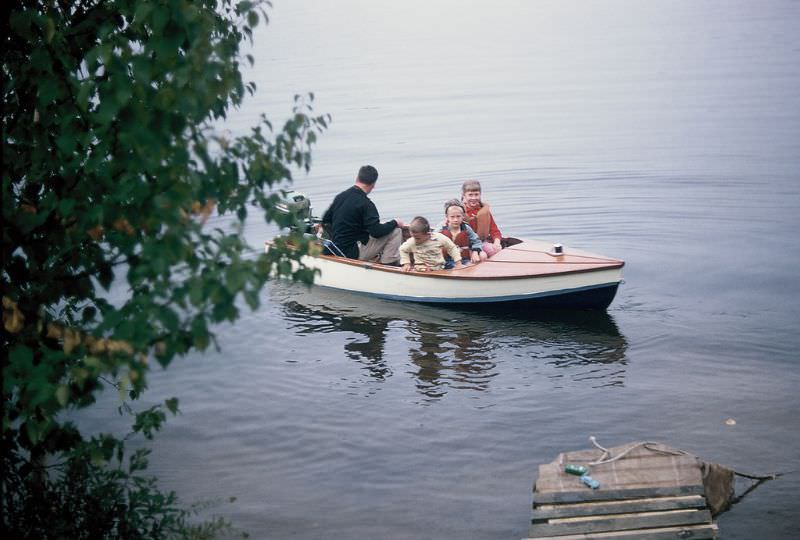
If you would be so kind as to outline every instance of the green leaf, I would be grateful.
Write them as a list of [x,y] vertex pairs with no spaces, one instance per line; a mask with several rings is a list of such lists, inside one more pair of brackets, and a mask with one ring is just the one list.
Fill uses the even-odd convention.
[[56,31],[54,21],[50,17],[46,17],[45,20],[44,29],[45,39],[47,43],[51,43]]
[[237,265],[230,265],[226,271],[226,276],[227,288],[232,292],[237,292],[243,287],[246,279],[246,275],[242,268]]
[[158,5],[153,8],[151,16],[153,33],[157,35],[161,35],[165,28],[170,17],[170,12],[168,7],[164,5]]
[[177,415],[178,413],[178,403],[179,403],[177,398],[172,398],[165,400],[165,404],[168,409],[173,415]]
[[257,12],[253,10],[251,10],[248,14],[247,16],[248,20],[248,24],[250,28],[254,28],[258,25],[259,21],[259,17]]
[[86,323],[94,320],[97,313],[97,309],[92,306],[88,306],[82,310],[82,322]]
[[103,360],[96,356],[86,356],[83,362],[86,366],[98,371],[103,371],[105,367]]
[[258,294],[253,291],[245,290],[243,294],[245,300],[249,307],[254,311],[259,307],[260,303]]
[[56,398],[59,404],[64,408],[67,404],[69,399],[70,391],[68,385],[59,385],[56,391]]
[[27,371],[33,368],[33,353],[31,349],[23,345],[16,345],[11,351],[9,357],[11,365],[17,370],[22,370]]
[[60,82],[54,78],[44,78],[40,81],[38,101],[40,106],[46,106],[58,97],[61,93]]
[[106,461],[104,453],[101,448],[93,447],[90,452],[90,459],[92,464],[96,466],[100,466],[105,465]]
[[149,2],[137,2],[136,9],[134,16],[134,22],[137,24],[143,24],[153,9],[153,5]]
[[203,283],[199,280],[193,280],[190,286],[189,292],[189,296],[190,302],[196,307],[200,307],[203,303],[205,298],[204,287]]
[[176,331],[179,327],[180,323],[178,316],[173,310],[167,307],[162,306],[159,311],[159,317],[164,327],[168,332],[172,332]]
[[35,445],[41,441],[43,436],[44,431],[42,423],[32,419],[30,419],[24,425],[27,437],[29,441]]
[[75,206],[76,201],[73,199],[62,199],[59,204],[59,213],[63,216],[71,216],[72,213]]
[[192,322],[191,326],[193,343],[194,347],[202,351],[206,349],[209,343],[209,335],[207,325],[205,319],[202,317],[196,317]]

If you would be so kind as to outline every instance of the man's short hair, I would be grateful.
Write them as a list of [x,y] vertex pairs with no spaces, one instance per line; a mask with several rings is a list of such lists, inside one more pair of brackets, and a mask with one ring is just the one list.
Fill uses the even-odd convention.
[[462,186],[462,195],[468,191],[481,191],[481,187],[480,182],[476,180],[471,179],[465,181]]
[[364,184],[371,185],[377,181],[378,177],[378,172],[374,166],[368,165],[364,165],[359,169],[358,176],[358,181]]
[[419,216],[415,216],[411,221],[409,225],[409,229],[411,232],[422,233],[426,233],[430,232],[430,225],[428,221],[425,217]]
[[450,199],[444,203],[444,210],[446,216],[450,207],[455,206],[461,208],[462,212],[466,213],[465,207],[461,200],[457,199]]

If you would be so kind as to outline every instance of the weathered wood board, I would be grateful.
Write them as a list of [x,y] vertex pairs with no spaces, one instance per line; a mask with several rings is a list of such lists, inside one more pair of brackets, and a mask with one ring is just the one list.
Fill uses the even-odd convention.
[[[705,498],[700,462],[694,456],[658,443],[632,443],[628,445],[608,449],[610,456],[598,449],[562,453],[553,462],[539,466],[539,474],[534,487],[532,520],[529,532],[530,538],[557,538],[564,540],[575,538],[640,538],[652,540],[681,539],[716,539],[716,530]],[[568,474],[563,470],[567,464],[582,465],[589,469],[588,474],[600,483],[599,489],[592,489],[584,484],[578,476]]]

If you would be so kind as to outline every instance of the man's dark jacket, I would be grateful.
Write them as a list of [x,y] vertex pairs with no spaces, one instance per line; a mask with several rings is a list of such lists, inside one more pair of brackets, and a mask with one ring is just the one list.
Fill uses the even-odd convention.
[[[393,220],[380,224],[378,210],[365,192],[355,185],[335,196],[334,200],[322,217],[322,222],[331,239],[347,258],[358,259],[358,250],[357,241],[365,245],[368,241],[370,236],[380,238],[392,232],[396,228],[397,222]],[[331,253],[326,248],[326,253]]]

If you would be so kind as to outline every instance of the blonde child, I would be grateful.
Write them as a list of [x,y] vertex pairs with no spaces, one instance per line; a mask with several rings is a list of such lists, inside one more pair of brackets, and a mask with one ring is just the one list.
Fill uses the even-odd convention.
[[[459,247],[461,256],[461,261],[464,265],[470,262],[474,263],[478,263],[487,258],[486,254],[482,249],[482,243],[480,239],[470,226],[464,223],[466,212],[464,206],[460,200],[456,199],[452,199],[445,202],[444,206],[445,212],[445,223],[442,227],[440,232],[452,240]],[[451,259],[446,261],[446,265],[455,263]]]
[[[456,261],[455,268],[461,268],[462,266],[459,248],[448,238],[440,233],[432,232],[428,220],[418,215],[409,223],[409,231],[412,236],[399,247],[402,269],[407,272],[413,270],[423,272],[443,269],[445,264],[443,249]],[[414,259],[412,268],[411,255]]]
[[482,247],[489,258],[502,249],[501,242],[502,236],[500,231],[496,224],[490,211],[489,204],[481,201],[481,184],[476,180],[466,180],[462,186],[462,201],[464,204],[466,212],[466,222],[477,234],[483,243]]

